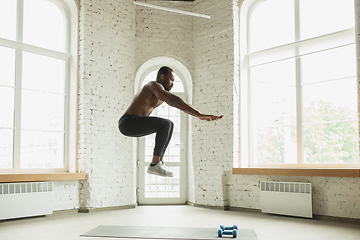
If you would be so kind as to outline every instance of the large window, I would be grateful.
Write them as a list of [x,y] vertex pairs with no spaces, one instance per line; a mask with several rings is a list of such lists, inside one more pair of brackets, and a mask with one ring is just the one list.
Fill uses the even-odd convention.
[[267,0],[257,1],[248,9],[247,28],[247,46],[245,59],[246,83],[247,92],[246,97],[247,106],[246,118],[248,130],[246,136],[248,144],[245,155],[248,159],[243,159],[251,167],[359,167],[358,89],[356,67],[354,0]]
[[68,96],[69,90],[70,62],[69,19],[64,2],[52,0],[1,0],[0,17],[0,107],[1,114],[0,123],[0,172],[27,172],[44,170],[49,171],[68,171],[67,147],[68,139],[67,131],[68,127],[68,109],[69,103]]

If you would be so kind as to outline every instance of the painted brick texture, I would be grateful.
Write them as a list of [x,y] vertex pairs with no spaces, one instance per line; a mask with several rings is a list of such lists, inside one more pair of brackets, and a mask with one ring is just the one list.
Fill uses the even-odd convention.
[[94,0],[81,0],[80,5],[80,60],[79,93],[79,169],[87,173],[88,177],[87,181],[81,182],[80,195],[80,208],[95,208],[135,204],[134,196],[135,188],[133,182],[134,166],[132,140],[122,137],[117,128],[117,121],[128,105],[133,93],[134,64],[135,48],[134,40],[135,34],[135,7],[130,0],[126,1]]
[[225,1],[210,1],[196,1],[194,7],[194,12],[201,13],[205,13],[211,16],[211,19],[198,18],[194,19],[194,31],[193,35],[194,43],[194,59],[195,63],[194,78],[194,105],[200,112],[208,114],[223,114],[225,118],[216,122],[203,122],[197,119],[193,120],[192,129],[193,127],[192,139],[195,191],[195,203],[201,205],[224,206],[223,185],[223,172],[231,169],[233,156],[233,93],[234,71],[234,39],[233,10],[233,1],[229,0]]
[[53,181],[54,202],[54,211],[62,210],[77,209],[79,208],[80,185],[79,181],[55,181],[54,183]]
[[[159,10],[140,6],[136,6],[136,65],[138,68],[141,64],[150,59],[157,56],[166,56],[174,58],[184,64],[191,73],[193,69],[193,41],[192,37],[193,29],[193,17],[186,15]],[[193,3],[187,2],[146,1],[146,3],[159,6],[177,9],[184,11],[192,11],[192,7]]]

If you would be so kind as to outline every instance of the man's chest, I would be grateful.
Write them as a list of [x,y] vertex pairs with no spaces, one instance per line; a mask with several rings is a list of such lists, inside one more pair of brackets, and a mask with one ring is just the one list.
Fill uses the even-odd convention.
[[159,99],[154,95],[149,99],[149,105],[153,108],[155,108],[161,105],[164,101],[163,101]]

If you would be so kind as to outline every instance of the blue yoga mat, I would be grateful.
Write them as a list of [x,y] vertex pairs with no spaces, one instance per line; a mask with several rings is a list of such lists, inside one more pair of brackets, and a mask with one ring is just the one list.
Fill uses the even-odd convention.
[[[86,237],[100,237],[123,238],[146,239],[194,239],[209,240],[218,239],[216,240],[225,239],[235,239],[230,235],[226,235],[221,238],[217,236],[218,228],[192,228],[170,227],[153,227],[121,226],[101,225],[79,236]],[[252,229],[238,229],[238,235],[237,240],[257,240],[256,232]]]

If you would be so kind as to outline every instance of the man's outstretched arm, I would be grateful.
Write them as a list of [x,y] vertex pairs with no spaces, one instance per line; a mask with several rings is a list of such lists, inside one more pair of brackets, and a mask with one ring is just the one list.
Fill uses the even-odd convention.
[[224,115],[219,116],[202,114],[184,101],[179,97],[165,90],[163,86],[160,84],[156,83],[152,85],[150,89],[154,93],[156,97],[163,101],[164,101],[169,105],[173,107],[175,107],[181,110],[190,115],[197,117],[202,120],[211,121],[217,120],[222,118],[223,116]]

